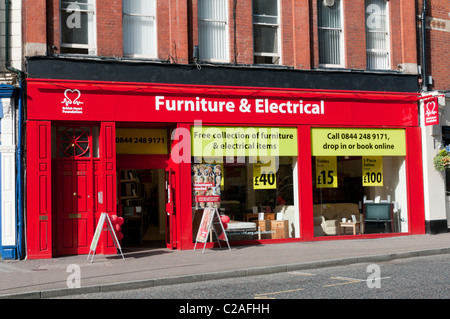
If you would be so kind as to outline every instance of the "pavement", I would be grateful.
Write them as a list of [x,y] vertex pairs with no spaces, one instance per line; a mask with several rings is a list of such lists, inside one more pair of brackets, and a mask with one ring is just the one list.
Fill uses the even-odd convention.
[[450,254],[450,232],[436,235],[408,235],[384,238],[355,239],[345,240],[329,240],[245,246],[232,246],[230,251],[226,244],[221,247],[202,250],[203,244],[195,250],[170,250],[166,248],[123,248],[124,259],[121,255],[94,255],[93,261],[87,259],[87,255],[56,257],[51,259],[29,260],[0,260],[0,299],[41,299],[87,293],[132,289],[235,277],[248,276],[360,263],[377,263],[396,259],[444,254]]

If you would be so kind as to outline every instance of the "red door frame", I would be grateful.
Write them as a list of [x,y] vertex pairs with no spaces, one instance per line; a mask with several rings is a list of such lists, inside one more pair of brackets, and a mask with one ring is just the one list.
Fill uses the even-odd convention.
[[176,225],[177,215],[177,195],[176,179],[177,175],[171,164],[165,170],[164,174],[165,178],[165,197],[166,201],[165,208],[165,214],[166,236],[166,244],[167,248],[172,249],[177,249],[177,234],[178,234]]
[[27,225],[26,229],[27,251],[27,258],[32,259],[52,258],[52,197],[51,193],[52,187],[51,138],[51,121],[28,121],[26,133],[27,153],[27,182],[26,186],[27,210]]

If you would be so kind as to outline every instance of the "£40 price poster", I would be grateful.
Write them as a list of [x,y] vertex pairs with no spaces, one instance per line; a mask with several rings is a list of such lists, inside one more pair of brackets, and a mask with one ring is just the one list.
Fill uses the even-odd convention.
[[337,169],[337,158],[334,156],[316,156],[316,188],[338,188]]
[[258,164],[254,164],[253,167],[253,189],[276,189],[276,173],[274,173],[270,166]]

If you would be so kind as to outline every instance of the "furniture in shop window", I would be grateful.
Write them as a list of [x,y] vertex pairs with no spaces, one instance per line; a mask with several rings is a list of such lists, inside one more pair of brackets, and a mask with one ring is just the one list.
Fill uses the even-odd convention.
[[289,232],[288,234],[289,229],[288,220],[271,220],[270,223],[270,228],[272,232],[271,237],[273,239],[278,239],[289,238]]
[[367,230],[367,224],[376,223],[384,223],[385,227],[385,232],[393,232],[394,228],[393,217],[393,203],[369,203],[365,202],[364,205],[364,212],[363,210],[364,218],[364,229]]

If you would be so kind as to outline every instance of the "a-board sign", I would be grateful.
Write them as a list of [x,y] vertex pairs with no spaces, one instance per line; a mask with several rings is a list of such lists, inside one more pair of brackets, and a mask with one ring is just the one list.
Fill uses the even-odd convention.
[[195,250],[198,242],[204,243],[203,252],[204,252],[210,231],[212,226],[212,230],[215,232],[220,248],[220,240],[224,240],[227,244],[230,251],[231,250],[225,230],[221,221],[219,213],[217,208],[204,208],[201,222],[197,233],[196,242],[194,246],[194,250]]
[[121,254],[123,259],[124,259],[120,244],[115,233],[113,226],[108,214],[106,213],[101,213],[90,247],[90,250],[87,259],[92,255],[91,262],[93,261],[94,256],[98,243],[99,238],[101,233],[104,229],[104,225],[106,221],[106,231],[109,231],[110,234],[113,239],[113,242],[116,248],[120,253]]
[[214,209],[204,208],[203,213],[196,240],[197,242],[206,243],[208,238],[209,231],[213,220],[214,218]]

